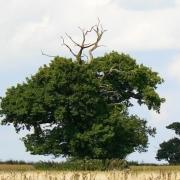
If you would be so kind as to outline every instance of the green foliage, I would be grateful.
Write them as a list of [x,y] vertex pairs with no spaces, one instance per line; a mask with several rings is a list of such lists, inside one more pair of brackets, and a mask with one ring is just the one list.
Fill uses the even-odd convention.
[[180,123],[179,122],[175,122],[166,127],[169,129],[170,129],[174,130],[177,135],[180,135]]
[[157,157],[158,160],[162,160],[163,159],[167,161],[171,164],[180,164],[180,139],[176,138],[173,138],[166,142],[164,142],[161,144],[160,145],[160,149],[158,150]]
[[[178,138],[173,138],[166,142],[162,142],[164,143],[160,144],[160,148],[157,153],[157,157],[155,157],[159,160],[162,160],[163,159],[167,161],[171,164],[180,164],[180,139]],[[175,133],[178,135],[180,135],[180,124],[179,122],[175,122],[166,127],[169,129],[175,130]]]
[[30,78],[27,78],[25,82],[12,87],[7,90],[6,96],[2,98],[0,113],[3,117],[2,125],[13,124],[17,132],[26,129],[30,131],[23,139],[26,149],[32,154],[36,154],[60,156],[96,159],[107,159],[118,158],[123,159],[129,154],[137,150],[141,152],[146,150],[148,141],[148,135],[154,135],[156,130],[147,126],[147,122],[135,115],[129,115],[128,109],[132,105],[132,99],[135,99],[140,105],[145,104],[148,108],[159,112],[160,106],[164,99],[160,97],[156,91],[157,85],[162,83],[163,81],[156,72],[145,66],[136,64],[136,61],[127,55],[113,52],[102,57],[96,58],[89,64],[79,64],[75,61],[57,56],[48,66],[41,67],[37,73]]
[[100,170],[98,171],[111,170],[121,170],[127,168],[128,168],[127,162],[124,160],[115,159],[111,160],[105,160],[105,161],[97,159],[86,159],[84,160],[77,160],[62,162],[58,163],[52,162],[39,162],[34,164],[35,169],[40,170],[51,170],[74,171],[95,171]]
[[[164,81],[160,77],[157,72],[154,72],[149,68],[143,65],[138,65],[135,60],[128,55],[123,54],[119,54],[116,52],[111,52],[113,53],[107,54],[103,57],[100,57],[94,60],[90,65],[95,71],[102,72],[105,74],[104,78],[100,81],[103,87],[102,91],[106,96],[110,103],[115,103],[124,102],[126,105],[128,107],[132,105],[130,100],[134,97],[140,105],[145,104],[149,108],[159,112],[160,110],[161,103],[165,101],[165,98],[160,98],[156,91],[158,85]],[[114,93],[110,93],[110,91],[114,91]]]

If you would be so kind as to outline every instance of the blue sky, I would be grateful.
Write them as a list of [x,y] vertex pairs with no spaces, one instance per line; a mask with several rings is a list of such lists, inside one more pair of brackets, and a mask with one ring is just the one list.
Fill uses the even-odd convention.
[[[158,88],[158,92],[166,98],[166,102],[162,106],[160,115],[150,111],[145,107],[140,107],[136,106],[130,111],[148,120],[149,124],[157,128],[157,134],[155,138],[150,138],[148,152],[140,154],[136,153],[129,156],[128,159],[149,162],[158,162],[154,159],[159,143],[174,136],[174,133],[164,127],[174,121],[180,121],[179,117],[180,85],[180,26],[179,22],[180,14],[180,0],[118,0],[78,0],[74,1],[70,0],[53,0],[53,2],[49,0],[8,0],[4,1],[0,0],[1,4],[0,11],[0,25],[1,29],[0,38],[0,96],[4,96],[6,89],[17,83],[21,83],[25,78],[37,72],[38,68],[42,65],[50,62],[50,58],[41,55],[41,49],[50,54],[64,56],[68,57],[71,56],[68,50],[61,46],[60,36],[68,33],[78,40],[81,35],[77,27],[79,26],[88,28],[97,22],[97,17],[100,18],[104,28],[108,30],[104,35],[102,40],[102,44],[107,46],[96,49],[95,56],[101,55],[112,50],[128,53],[140,63],[150,66],[154,70],[159,72],[161,76],[165,79],[165,83]],[[13,127],[10,126],[6,127],[0,127],[0,160],[6,160],[10,159],[31,161],[52,159],[51,157],[33,156],[26,152],[23,143],[19,140],[25,132],[21,134],[16,134]]]

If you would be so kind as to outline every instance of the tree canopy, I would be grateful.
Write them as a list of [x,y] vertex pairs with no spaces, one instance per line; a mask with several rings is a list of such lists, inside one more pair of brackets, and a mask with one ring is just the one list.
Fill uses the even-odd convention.
[[[171,164],[180,164],[180,139],[176,137],[173,138],[166,142],[162,142],[164,143],[160,144],[160,148],[157,153],[157,157],[155,157],[159,160],[165,160],[169,162]],[[175,122],[166,127],[169,129],[170,129],[174,130],[177,135],[180,135],[180,122]]]
[[128,55],[112,52],[101,57],[94,58],[89,64],[83,61],[80,63],[71,59],[60,57],[55,57],[49,65],[45,65],[39,69],[36,74],[28,78],[22,83],[7,89],[6,96],[1,98],[1,107],[0,114],[3,118],[2,123],[4,125],[12,124],[18,132],[26,128],[29,132],[23,139],[26,149],[33,154],[49,155],[84,158],[101,159],[110,158],[124,158],[129,154],[137,150],[141,152],[146,150],[148,143],[148,135],[155,135],[155,129],[148,126],[146,120],[140,118],[136,115],[129,114],[129,107],[133,106],[132,99],[135,99],[139,105],[145,104],[149,109],[152,109],[159,113],[161,104],[165,99],[160,97],[156,90],[158,85],[162,83],[163,79],[155,72],[149,68],[141,64],[137,64],[135,60]]

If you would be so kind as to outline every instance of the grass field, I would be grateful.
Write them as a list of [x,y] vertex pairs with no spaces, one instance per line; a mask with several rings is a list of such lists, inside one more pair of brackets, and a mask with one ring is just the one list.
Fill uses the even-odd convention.
[[35,170],[33,166],[31,165],[14,165],[2,164],[4,165],[0,165],[0,180],[180,180],[180,166],[132,166],[128,169],[123,171],[76,171],[72,172],[66,171],[43,171]]

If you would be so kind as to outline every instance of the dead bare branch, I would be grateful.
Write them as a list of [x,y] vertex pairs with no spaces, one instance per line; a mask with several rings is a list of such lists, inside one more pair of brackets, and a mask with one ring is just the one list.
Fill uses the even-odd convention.
[[92,52],[99,47],[100,47],[98,44],[102,37],[104,33],[105,32],[108,30],[104,30],[101,24],[101,28],[100,26],[100,22],[98,18],[98,23],[93,29],[97,36],[97,38],[93,45],[92,46],[89,50],[89,55],[90,59],[89,57],[89,62],[90,64],[93,59],[93,55]]
[[[76,42],[70,35],[66,33],[66,35],[68,38],[74,45],[79,47],[80,48],[78,52],[78,53],[73,52],[73,51],[70,46],[66,43],[63,37],[61,37],[63,42],[63,45],[67,47],[73,55],[74,57],[75,55],[76,59],[79,63],[80,65],[82,62],[82,55],[84,50],[88,48],[90,48],[89,50],[89,54],[88,63],[89,63],[93,60],[93,56],[92,52],[99,47],[103,45],[98,45],[98,44],[101,39],[103,35],[106,30],[105,31],[100,23],[99,17],[98,19],[98,23],[90,28],[91,29],[86,30],[80,27],[78,27],[80,30],[82,34],[82,39],[81,43]],[[96,42],[90,43],[86,43],[86,38],[89,32],[90,33],[94,31],[97,37],[95,41]]]
[[88,56],[85,54],[84,53],[82,57],[86,57],[88,61]]
[[61,35],[61,38],[63,42],[62,46],[63,45],[66,46],[72,54],[76,57],[77,56],[72,50],[69,45],[66,44],[64,39]]
[[81,47],[81,45],[74,41],[71,36],[66,33],[66,36],[77,46]]
[[117,69],[114,69],[112,66],[110,70],[109,69],[109,73],[110,73],[114,71],[120,73],[121,71]]
[[45,53],[41,50],[42,55],[49,57],[58,57],[56,56],[50,55]]

